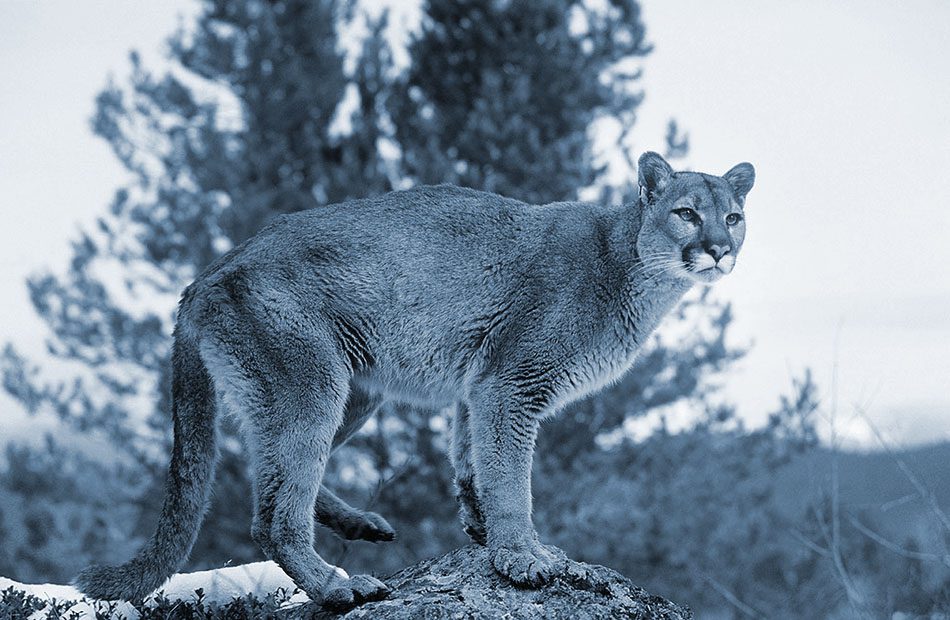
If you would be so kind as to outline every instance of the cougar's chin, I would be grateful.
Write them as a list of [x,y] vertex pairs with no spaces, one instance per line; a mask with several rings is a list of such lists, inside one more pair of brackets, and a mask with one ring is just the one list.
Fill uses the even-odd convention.
[[711,284],[722,278],[727,273],[715,265],[714,267],[704,269],[697,271],[693,269],[688,269],[686,270],[690,279],[698,283],[707,284]]

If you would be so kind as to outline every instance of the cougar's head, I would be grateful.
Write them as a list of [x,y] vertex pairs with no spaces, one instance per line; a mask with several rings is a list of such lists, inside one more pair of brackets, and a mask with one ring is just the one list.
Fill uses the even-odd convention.
[[753,184],[756,172],[750,163],[740,163],[721,176],[692,172],[675,172],[659,154],[648,152],[640,157],[638,167],[642,217],[642,223],[636,242],[637,250],[645,277],[664,272],[702,283],[712,283],[732,271],[745,236],[744,201]]

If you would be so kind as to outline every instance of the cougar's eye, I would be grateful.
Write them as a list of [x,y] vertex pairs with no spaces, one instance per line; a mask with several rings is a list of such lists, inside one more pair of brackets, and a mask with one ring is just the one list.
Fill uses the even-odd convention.
[[683,220],[687,222],[697,222],[699,218],[697,213],[693,210],[685,207],[674,210],[673,213],[680,217]]
[[731,213],[726,216],[725,221],[729,226],[735,226],[743,219],[741,214],[735,213]]

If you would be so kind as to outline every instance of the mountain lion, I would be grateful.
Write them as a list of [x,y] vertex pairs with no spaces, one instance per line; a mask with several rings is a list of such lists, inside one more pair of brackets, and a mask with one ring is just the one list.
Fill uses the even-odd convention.
[[423,187],[282,216],[210,265],[182,294],[174,336],[172,385],[174,442],[164,504],[156,533],[130,562],[117,567],[89,567],[76,578],[80,590],[95,598],[141,600],[181,567],[193,545],[208,501],[216,454],[216,422],[219,406],[239,418],[250,455],[255,502],[252,536],[312,600],[340,608],[387,595],[386,584],[368,575],[352,576],[324,561],[314,549],[314,518],[348,539],[391,540],[395,533],[383,517],[351,507],[320,485],[327,459],[387,398],[431,406],[456,406],[451,454],[465,529],[474,540],[487,545],[494,568],[517,585],[536,586],[567,570],[564,557],[540,542],[531,521],[531,463],[539,422],[564,406],[620,378],[661,319],[695,283],[710,284],[732,270],[745,233],[743,203],[754,182],[754,167],[742,162],[720,177],[695,172],[674,172],[659,154],[645,153],[639,160],[640,199],[634,204],[611,206],[567,202],[536,206],[484,192],[450,186]]

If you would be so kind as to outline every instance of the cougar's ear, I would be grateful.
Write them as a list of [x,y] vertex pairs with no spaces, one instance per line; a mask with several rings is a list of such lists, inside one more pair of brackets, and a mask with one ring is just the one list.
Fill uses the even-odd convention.
[[722,176],[731,185],[735,192],[737,198],[742,202],[754,184],[755,178],[755,171],[753,165],[747,162],[743,162],[735,166]]
[[646,152],[638,159],[638,178],[641,200],[648,203],[667,186],[673,174],[672,168],[657,152]]

